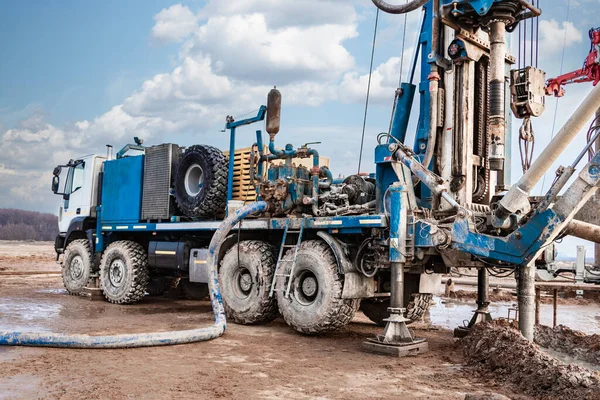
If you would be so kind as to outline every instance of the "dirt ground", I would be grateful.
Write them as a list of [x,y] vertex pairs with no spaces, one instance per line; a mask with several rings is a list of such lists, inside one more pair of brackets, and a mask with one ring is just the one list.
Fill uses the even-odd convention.
[[[280,319],[263,326],[243,326],[229,324],[224,337],[208,342],[168,347],[116,350],[84,350],[8,347],[0,347],[0,399],[42,398],[79,399],[247,398],[332,399],[396,398],[409,399],[464,399],[467,393],[495,392],[516,399],[531,399],[515,385],[486,377],[476,367],[463,365],[466,361],[450,331],[429,328],[423,325],[415,328],[415,335],[428,338],[430,352],[420,356],[397,359],[362,352],[361,345],[366,338],[381,333],[381,329],[370,323],[362,313],[358,313],[353,322],[341,331],[317,337],[304,336],[295,332]],[[60,271],[54,262],[52,244],[0,242],[0,330],[24,330],[97,334],[107,334],[177,330],[209,325],[212,321],[210,303],[146,296],[141,303],[131,306],[120,306],[66,295],[59,275],[8,276],[1,273],[13,271]]]

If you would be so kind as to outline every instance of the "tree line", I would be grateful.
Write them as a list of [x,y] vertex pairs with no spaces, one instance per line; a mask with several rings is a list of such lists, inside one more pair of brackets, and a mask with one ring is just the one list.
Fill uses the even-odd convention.
[[54,241],[58,231],[58,217],[52,214],[14,209],[0,208],[0,240],[25,240],[48,241]]

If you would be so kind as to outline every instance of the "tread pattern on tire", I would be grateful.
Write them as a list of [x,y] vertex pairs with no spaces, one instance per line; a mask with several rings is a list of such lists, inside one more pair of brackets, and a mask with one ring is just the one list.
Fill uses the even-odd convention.
[[[260,301],[259,306],[254,314],[245,316],[237,313],[229,307],[226,301],[223,302],[227,317],[237,324],[250,325],[255,325],[267,323],[276,319],[279,315],[279,310],[277,304],[276,296],[270,297],[267,296]],[[268,283],[270,289],[270,283],[272,282],[275,269],[275,265],[276,261],[272,246],[268,243],[254,240],[247,240],[233,246],[228,250],[226,254],[233,251],[237,252],[237,246],[240,246],[240,251],[245,251],[257,253],[261,256],[259,268],[262,269],[261,274]]]
[[[83,251],[87,252],[91,270],[90,273],[94,272],[95,263],[94,262],[94,258],[92,255],[92,249],[88,239],[77,239],[72,241],[67,245],[63,259],[63,262],[61,274],[63,285],[67,291],[69,295],[78,296],[84,295],[82,291],[74,292],[68,289],[67,284],[65,280],[64,270],[67,266],[65,261],[68,260],[69,256],[68,252],[72,251],[72,248],[76,246],[82,246],[86,249]],[[90,283],[91,277],[88,277],[88,281],[86,282],[86,286]]]
[[122,240],[111,243],[107,248],[102,256],[100,276],[100,287],[104,294],[103,281],[103,272],[106,267],[106,257],[110,250],[117,248],[124,254],[128,254],[133,264],[126,267],[130,269],[133,277],[132,284],[129,288],[126,294],[119,299],[110,299],[105,295],[106,300],[115,304],[132,304],[137,302],[143,298],[145,294],[149,280],[148,257],[144,248],[139,244],[135,242],[126,240]]
[[[332,289],[337,293],[328,312],[325,317],[321,322],[309,327],[297,325],[291,317],[286,318],[286,310],[280,303],[279,307],[281,314],[289,325],[296,330],[305,334],[313,335],[337,330],[349,324],[354,317],[356,309],[358,308],[359,299],[344,299],[341,297],[343,289],[343,276],[337,273],[334,274],[334,286]],[[303,250],[313,250],[324,257],[324,262],[335,267],[335,271],[337,271],[337,266],[335,258],[327,244],[320,240],[310,240],[301,243],[299,253]],[[284,259],[289,260],[293,260],[293,249],[286,252]],[[291,263],[287,263],[284,274],[289,274],[289,268],[291,268]],[[278,291],[278,296],[283,293]]]
[[194,145],[187,148],[185,152],[182,156],[182,159],[192,153],[196,153],[203,159],[207,160],[212,169],[212,180],[206,188],[206,194],[200,204],[194,204],[189,201],[189,196],[178,193],[177,186],[181,185],[181,181],[185,178],[186,171],[180,171],[179,166],[177,167],[175,180],[176,192],[175,198],[177,206],[183,213],[190,217],[204,218],[213,217],[220,213],[224,212],[226,205],[227,193],[228,165],[227,158],[222,151],[214,147],[207,145]]

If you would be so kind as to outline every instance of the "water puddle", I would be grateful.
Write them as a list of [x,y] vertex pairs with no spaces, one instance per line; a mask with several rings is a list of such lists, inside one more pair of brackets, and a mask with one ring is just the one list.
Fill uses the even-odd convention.
[[32,303],[27,301],[19,302],[19,299],[12,298],[9,303],[0,303],[0,331],[17,331],[40,332],[46,332],[49,330],[42,326],[44,321],[53,319],[59,316],[63,306],[58,304]]
[[[431,306],[429,314],[425,319],[433,325],[449,329],[453,329],[459,326],[462,326],[469,322],[476,307],[475,301],[464,301],[434,297],[435,305]],[[600,334],[600,307],[596,305],[559,305],[557,314],[558,324],[566,325],[572,329],[583,332],[587,334]],[[497,302],[490,304],[489,309],[493,318],[508,318],[509,309],[515,309],[517,302]],[[541,304],[540,323],[548,326],[552,326],[553,313],[552,304]],[[511,310],[511,318],[514,318],[515,312]]]
[[552,349],[544,348],[540,347],[540,350],[544,353],[550,356],[567,364],[573,364],[595,371],[600,371],[600,365],[589,363],[585,361],[579,360],[565,353],[560,352]]
[[35,291],[37,293],[52,294],[67,295],[68,293],[66,289],[62,289],[54,288],[52,289],[43,289]]

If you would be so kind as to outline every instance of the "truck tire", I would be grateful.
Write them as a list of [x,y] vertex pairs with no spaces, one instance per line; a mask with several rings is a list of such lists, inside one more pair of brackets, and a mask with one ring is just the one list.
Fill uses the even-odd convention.
[[138,243],[131,241],[124,240],[111,243],[103,254],[100,267],[100,287],[105,297],[109,302],[117,304],[132,304],[137,302],[142,299],[147,289],[149,279],[148,258],[145,249]]
[[195,145],[188,148],[181,157],[176,170],[174,185],[175,197],[178,208],[188,217],[209,218],[224,212],[226,206],[227,190],[227,178],[228,174],[227,159],[219,149],[206,145]]
[[238,324],[264,324],[277,318],[279,314],[275,297],[270,297],[269,293],[273,278],[276,263],[276,259],[271,245],[261,241],[248,240],[237,243],[228,250],[221,261],[219,275],[222,296],[227,317]]
[[206,299],[209,295],[209,291],[208,284],[204,283],[190,282],[188,278],[181,278],[178,285],[180,289],[182,297],[188,300],[193,300],[200,301]]
[[[288,325],[300,332],[307,334],[316,334],[336,330],[348,324],[353,319],[359,300],[342,298],[343,278],[339,273],[335,258],[330,248],[325,242],[317,240],[302,242],[296,257],[296,264],[291,277],[292,281],[289,296],[285,297],[285,289],[287,285],[287,279],[280,279],[277,283],[278,290],[277,299],[279,310]],[[282,265],[283,269],[282,274],[289,275],[292,267],[292,262],[287,262]],[[293,261],[293,249],[286,253],[284,260]]]
[[[386,326],[386,322],[383,320],[389,317],[389,313],[387,310],[390,305],[390,298],[385,298],[383,299],[362,299],[360,307],[361,311],[373,322],[380,326]],[[407,305],[405,317],[410,320],[406,323],[408,324],[416,321],[420,321],[429,309],[432,296],[431,294],[413,294],[411,302]]]
[[90,280],[90,276],[94,269],[94,265],[91,246],[87,239],[78,239],[70,242],[65,250],[62,267],[62,278],[64,286],[70,295],[81,295],[88,284]]

